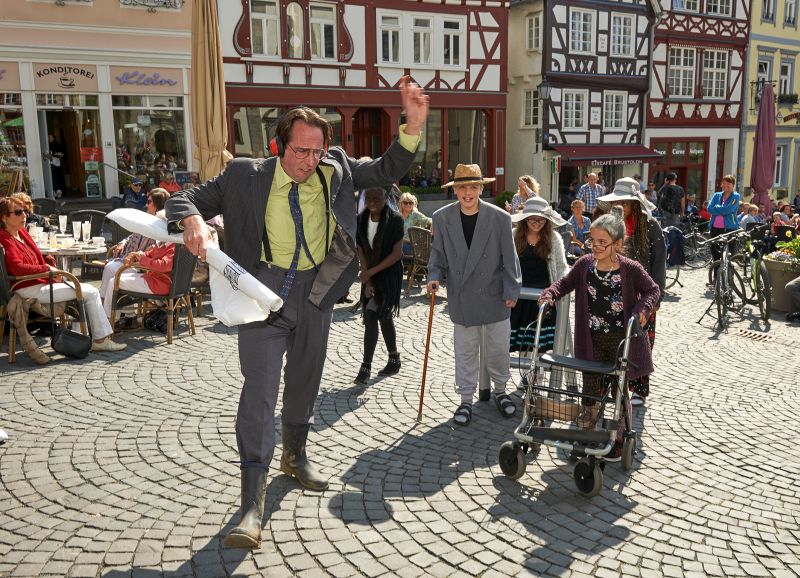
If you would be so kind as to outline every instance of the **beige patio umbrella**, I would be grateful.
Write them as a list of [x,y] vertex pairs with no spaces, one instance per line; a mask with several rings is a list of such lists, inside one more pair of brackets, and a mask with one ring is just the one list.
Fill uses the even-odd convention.
[[214,177],[220,173],[232,156],[226,149],[227,141],[226,104],[223,68],[216,0],[194,0],[192,19],[191,102],[192,126],[195,144],[194,155],[200,162],[200,177],[204,181]]

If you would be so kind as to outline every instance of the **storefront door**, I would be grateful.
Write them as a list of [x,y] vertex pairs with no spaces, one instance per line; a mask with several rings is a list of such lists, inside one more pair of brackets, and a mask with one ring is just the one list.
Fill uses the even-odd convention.
[[385,132],[384,119],[384,115],[382,109],[359,109],[353,117],[354,149],[355,157],[369,156],[375,158],[381,156],[388,144],[383,142],[383,136]]

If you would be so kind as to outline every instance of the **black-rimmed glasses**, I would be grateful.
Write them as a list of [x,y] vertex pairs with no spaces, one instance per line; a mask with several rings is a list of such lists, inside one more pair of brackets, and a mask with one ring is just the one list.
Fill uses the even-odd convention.
[[26,215],[29,214],[27,210],[23,209],[17,209],[12,211],[12,213],[16,216],[20,216],[24,214]]
[[601,250],[605,249],[613,244],[613,242],[598,241],[594,241],[591,237],[585,239],[584,244],[585,247],[590,248],[595,247]]
[[299,159],[306,159],[309,155],[313,155],[315,160],[320,161],[326,157],[327,153],[327,149],[316,149],[299,147],[297,148],[287,144],[287,147],[293,151],[296,158]]

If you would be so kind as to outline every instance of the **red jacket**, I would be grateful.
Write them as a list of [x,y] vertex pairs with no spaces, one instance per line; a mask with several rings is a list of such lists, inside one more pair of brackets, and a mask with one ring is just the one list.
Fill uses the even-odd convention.
[[164,295],[170,292],[171,280],[171,274],[173,267],[175,248],[174,242],[163,245],[155,245],[148,249],[139,262],[140,265],[151,270],[144,273],[144,277],[145,281],[152,292],[157,295]]
[[[14,276],[24,276],[39,273],[49,273],[50,267],[26,230],[22,228],[19,233],[22,243],[10,235],[6,229],[0,229],[0,243],[4,247],[6,267],[9,275]],[[17,289],[35,285],[48,283],[48,276],[42,278],[21,282],[16,287]]]

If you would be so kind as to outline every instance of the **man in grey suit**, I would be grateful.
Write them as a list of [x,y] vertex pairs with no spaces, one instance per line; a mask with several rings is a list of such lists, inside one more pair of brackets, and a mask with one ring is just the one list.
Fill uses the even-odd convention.
[[286,358],[281,426],[283,451],[279,468],[310,490],[324,490],[328,483],[306,459],[306,443],[322,374],[334,302],[348,291],[358,271],[355,243],[356,219],[354,190],[389,185],[404,176],[410,168],[428,112],[428,96],[405,76],[399,85],[407,123],[382,157],[366,163],[355,160],[338,147],[329,147],[333,132],[326,118],[303,106],[289,110],[276,124],[275,156],[265,159],[235,159],[221,175],[198,187],[172,195],[165,208],[171,226],[183,229],[185,243],[192,253],[204,256],[209,232],[203,221],[222,213],[226,227],[225,252],[284,300],[282,311],[265,321],[239,326],[239,358],[244,381],[237,414],[236,433],[241,465],[241,522],[224,538],[226,547],[257,548],[260,544],[267,471],[274,451],[274,418],[284,353]]
[[[473,399],[479,376],[480,346],[485,347],[488,370],[494,386],[495,403],[504,418],[514,415],[516,408],[506,392],[506,384],[511,377],[509,359],[510,327],[510,312],[519,297],[522,279],[520,265],[513,239],[510,215],[495,205],[479,200],[484,184],[496,180],[482,177],[480,166],[458,164],[452,181],[442,187],[452,187],[459,201],[437,210],[433,216],[434,237],[428,264],[428,291],[436,293],[441,282],[446,278],[449,314],[454,325],[455,381],[461,402],[454,415],[455,424],[466,425],[471,421]],[[487,401],[490,393],[486,390],[480,392],[480,401]]]

